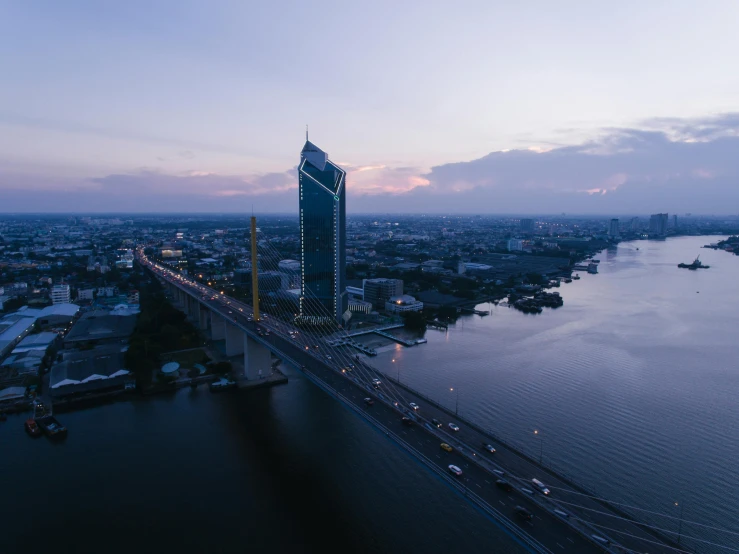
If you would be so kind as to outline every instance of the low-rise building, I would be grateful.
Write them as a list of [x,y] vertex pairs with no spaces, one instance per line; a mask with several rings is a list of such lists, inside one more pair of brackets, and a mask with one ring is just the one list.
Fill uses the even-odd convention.
[[58,285],[54,285],[51,290],[51,296],[52,304],[56,305],[59,304],[65,304],[70,303],[71,298],[70,293],[70,286],[67,284],[60,284]]
[[52,366],[49,379],[50,390],[52,397],[57,398],[71,395],[92,393],[125,388],[127,384],[133,381],[132,374],[125,366],[125,352],[127,348],[120,345],[104,345],[88,350],[65,352],[62,361]]
[[94,298],[94,289],[90,288],[85,289],[79,289],[77,295],[77,300],[82,301],[87,300],[92,301]]
[[81,346],[113,343],[125,341],[133,332],[136,322],[136,314],[130,310],[95,310],[85,314],[77,321],[64,339],[64,345],[65,349]]
[[414,311],[422,311],[423,307],[423,302],[418,301],[413,296],[407,295],[402,295],[400,296],[392,296],[385,304],[385,311],[389,313],[402,313]]

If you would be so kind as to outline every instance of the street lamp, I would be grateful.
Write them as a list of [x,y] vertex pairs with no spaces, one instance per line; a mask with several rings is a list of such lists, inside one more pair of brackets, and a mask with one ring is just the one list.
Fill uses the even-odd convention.
[[534,430],[534,435],[539,438],[540,444],[540,451],[539,462],[540,466],[542,464],[543,450],[543,437],[541,436],[540,435],[538,430]]
[[[456,390],[455,409],[455,415],[458,415],[458,389]],[[455,391],[455,389],[454,388],[450,388],[450,391]]]

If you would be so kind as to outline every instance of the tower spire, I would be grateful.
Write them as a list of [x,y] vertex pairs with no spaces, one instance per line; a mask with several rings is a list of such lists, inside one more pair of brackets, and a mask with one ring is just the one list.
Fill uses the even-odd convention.
[[306,124],[306,142],[308,142],[308,124]]

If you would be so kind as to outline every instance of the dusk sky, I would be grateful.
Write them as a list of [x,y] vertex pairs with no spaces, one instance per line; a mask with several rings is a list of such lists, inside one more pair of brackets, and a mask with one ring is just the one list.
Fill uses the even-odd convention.
[[739,71],[738,1],[509,2],[485,1],[326,1],[274,2],[160,0],[153,1],[5,0],[0,11],[0,212],[119,211],[297,212],[297,166],[308,123],[312,140],[347,170],[347,209],[351,212],[522,213],[737,213],[739,209]]

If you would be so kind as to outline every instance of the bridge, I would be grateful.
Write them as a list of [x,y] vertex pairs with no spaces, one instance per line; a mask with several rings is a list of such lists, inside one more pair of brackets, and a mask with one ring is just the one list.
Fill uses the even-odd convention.
[[[669,538],[670,529],[660,533],[545,468],[524,454],[494,438],[492,434],[460,418],[451,411],[399,383],[343,349],[329,344],[336,336],[334,331],[322,336],[320,332],[298,327],[266,313],[258,319],[252,307],[149,259],[139,246],[136,258],[168,288],[176,304],[212,341],[224,340],[227,357],[244,356],[244,379],[259,380],[269,368],[272,354],[299,370],[314,383],[422,462],[443,481],[474,505],[531,553],[688,553]],[[545,495],[531,482],[535,477],[552,491]],[[532,514],[531,520],[521,517],[515,510],[520,505]],[[452,474],[450,466],[461,468],[462,475]],[[452,447],[451,453],[439,447],[442,442]],[[495,453],[487,451],[486,445],[493,446]],[[508,485],[495,483],[502,478]]]

